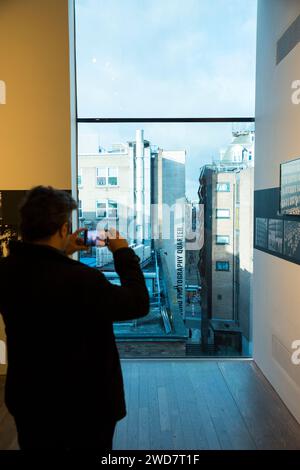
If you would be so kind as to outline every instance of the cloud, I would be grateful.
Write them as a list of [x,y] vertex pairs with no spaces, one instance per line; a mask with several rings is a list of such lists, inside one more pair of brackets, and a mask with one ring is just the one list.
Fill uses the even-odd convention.
[[[256,0],[150,0],[77,0],[77,43],[78,105],[79,117],[202,117],[249,116],[254,115],[256,27]],[[220,147],[226,147],[231,141],[231,125],[157,124],[152,126],[148,124],[130,125],[103,125],[95,129],[104,143],[120,142],[134,139],[135,129],[141,127],[145,129],[145,137],[153,143],[166,149],[187,149],[187,162],[186,173],[190,188],[192,179],[196,186],[200,166],[211,161],[218,153]]]

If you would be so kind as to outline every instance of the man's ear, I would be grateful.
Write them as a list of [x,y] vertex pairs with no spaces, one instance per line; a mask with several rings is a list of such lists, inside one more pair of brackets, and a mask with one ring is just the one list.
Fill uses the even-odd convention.
[[63,238],[65,238],[68,234],[68,222],[65,222],[59,229],[59,235]]

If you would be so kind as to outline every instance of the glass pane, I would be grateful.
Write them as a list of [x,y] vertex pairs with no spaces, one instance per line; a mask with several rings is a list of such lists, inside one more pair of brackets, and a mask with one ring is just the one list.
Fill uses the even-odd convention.
[[109,168],[108,171],[109,176],[112,177],[117,177],[118,173],[118,168]]
[[217,191],[222,192],[229,192],[230,190],[230,183],[226,183],[222,182],[223,183],[217,183],[216,188]]
[[216,235],[216,243],[219,244],[229,244],[229,236],[221,235]]
[[[96,217],[98,218],[102,218],[107,216],[107,205],[106,201],[97,201],[96,206]],[[88,228],[90,228],[89,225]]]
[[76,49],[78,96],[78,117],[178,117],[221,116],[254,116],[255,63],[256,41],[256,0],[142,0],[76,0]]
[[103,186],[107,184],[107,172],[106,168],[97,168],[96,173],[97,171],[96,184],[99,186]]
[[[127,239],[139,258],[151,299],[151,308],[148,315],[135,321],[115,323],[114,328],[121,354],[123,358],[131,352],[140,356],[218,356],[248,356],[251,349],[250,295],[252,278],[252,202],[254,159],[254,124],[157,124],[132,124],[80,124],[78,128],[80,147],[85,150],[78,153],[78,163],[85,181],[91,183],[79,189],[79,197],[83,204],[81,224],[92,230],[102,229],[104,225],[117,228]],[[81,255],[81,261],[102,271],[111,282],[120,283],[108,247],[94,247]],[[99,187],[93,184],[96,169],[118,175],[118,186]],[[226,187],[226,191],[216,191],[217,186]]]
[[227,262],[221,261],[217,261],[216,264],[216,270],[219,271],[229,271],[230,265],[229,267],[229,262],[225,261]]
[[118,215],[117,210],[118,205],[117,202],[108,200],[108,217],[113,218],[117,218]]
[[219,218],[230,218],[230,210],[228,209],[216,209],[216,217]]
[[113,186],[118,184],[118,168],[108,168],[108,184]]

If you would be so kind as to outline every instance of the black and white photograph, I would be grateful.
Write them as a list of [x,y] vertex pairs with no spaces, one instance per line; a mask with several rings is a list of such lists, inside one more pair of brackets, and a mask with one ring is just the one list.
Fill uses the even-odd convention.
[[300,261],[300,222],[294,221],[284,221],[284,255],[290,258],[295,261]]
[[281,171],[280,178],[281,182],[280,193],[280,208],[282,214],[291,215],[300,215],[300,160],[299,158],[281,164]]
[[282,254],[283,250],[283,220],[273,219],[269,219],[269,223],[268,224],[269,228],[268,233],[268,249],[271,251]]
[[268,219],[266,218],[256,218],[256,222],[255,241],[255,245],[260,248],[267,249],[268,247]]
[[8,255],[8,246],[10,239],[19,239],[19,207],[26,193],[26,190],[0,190],[0,258]]

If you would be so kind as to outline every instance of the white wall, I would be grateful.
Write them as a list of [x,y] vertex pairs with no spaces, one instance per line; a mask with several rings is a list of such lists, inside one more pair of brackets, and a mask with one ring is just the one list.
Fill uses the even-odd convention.
[[[300,80],[300,43],[276,66],[276,42],[300,13],[300,0],[259,0],[258,11],[256,121],[255,190],[279,187],[279,166],[281,162],[300,157],[300,105],[292,105],[291,96],[292,92],[291,85],[294,80]],[[294,366],[290,361],[292,340],[300,339],[300,266],[280,259],[254,249],[253,321],[254,351],[254,359],[300,423],[300,366]]]
[[[23,190],[39,184],[50,185],[63,189],[70,189],[75,186],[75,175],[73,170],[73,182],[71,186],[71,152],[75,152],[75,130],[74,81],[70,79],[70,64],[74,63],[69,53],[69,14],[72,18],[72,9],[68,7],[68,0],[1,0],[0,5],[0,80],[6,83],[6,104],[0,104],[0,190]],[[0,342],[4,337],[4,328],[0,318]],[[0,363],[0,374],[6,371]],[[72,163],[74,169],[75,161],[74,157]],[[69,0],[71,7],[73,0]]]

